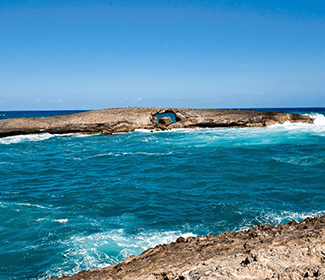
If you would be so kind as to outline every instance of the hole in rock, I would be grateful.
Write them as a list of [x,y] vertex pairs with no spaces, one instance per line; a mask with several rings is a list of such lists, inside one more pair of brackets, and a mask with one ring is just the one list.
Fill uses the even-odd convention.
[[165,113],[160,113],[155,115],[157,119],[158,123],[160,119],[164,117],[170,117],[170,119],[171,119],[173,123],[175,123],[181,119],[179,119],[177,118],[175,114],[176,113],[170,112],[163,112]]

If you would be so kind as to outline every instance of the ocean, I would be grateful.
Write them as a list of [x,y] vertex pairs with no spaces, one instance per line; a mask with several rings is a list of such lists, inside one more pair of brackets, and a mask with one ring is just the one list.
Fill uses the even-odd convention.
[[[275,225],[293,220],[300,221],[306,217],[325,214],[325,108],[278,108],[273,110],[306,114],[316,119],[314,124],[292,123],[278,124],[263,128],[230,128],[184,129],[161,132],[153,132],[142,130],[129,133],[110,135],[51,135],[47,133],[0,138],[0,279],[44,279],[73,274],[85,269],[101,268],[121,261],[130,255],[136,255],[153,246],[174,241],[180,236],[215,235],[225,231],[242,230],[262,223]],[[75,111],[36,111],[16,112],[0,112],[0,118],[45,116],[71,113]]]

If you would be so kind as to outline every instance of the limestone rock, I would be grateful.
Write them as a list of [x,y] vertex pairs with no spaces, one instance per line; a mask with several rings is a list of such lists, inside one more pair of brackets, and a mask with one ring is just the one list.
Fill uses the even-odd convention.
[[159,123],[165,126],[167,126],[173,123],[172,122],[172,121],[170,117],[164,117],[159,119]]
[[[125,108],[119,108],[98,110],[60,116],[37,118],[26,118],[8,119],[0,120],[0,137],[29,134],[34,133],[43,133],[45,132],[54,134],[79,133],[96,134],[94,133],[111,134],[121,132],[129,132],[138,129],[158,130],[178,128],[219,127],[259,127],[266,126],[271,124],[288,122],[303,122],[312,123],[313,119],[307,116],[289,113],[261,111],[245,110],[207,109],[160,108],[132,108],[129,107]],[[172,123],[170,117],[161,118],[158,123],[156,115],[164,112],[174,113],[177,123]]]

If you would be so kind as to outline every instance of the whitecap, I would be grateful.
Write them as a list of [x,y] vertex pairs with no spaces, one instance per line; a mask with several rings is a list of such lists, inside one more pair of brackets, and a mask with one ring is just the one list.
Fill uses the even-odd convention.
[[127,234],[123,229],[120,229],[88,235],[90,236],[75,235],[70,237],[70,239],[60,242],[67,247],[66,251],[63,254],[63,260],[59,267],[57,265],[53,265],[45,274],[38,278],[41,280],[75,274],[83,269],[88,270],[96,268],[102,268],[119,262],[131,255],[137,255],[150,248],[160,244],[166,244],[174,241],[180,236],[185,238],[196,235],[189,233],[183,233],[179,231],[167,231],[163,232],[159,231],[151,231],[143,232],[133,235]]
[[308,116],[314,119],[313,123],[309,123],[299,122],[292,123],[289,121],[287,121],[281,124],[276,124],[268,126],[266,127],[271,129],[278,128],[294,129],[294,130],[303,128],[307,129],[306,128],[312,129],[317,127],[318,128],[322,127],[321,128],[325,129],[325,116],[321,114],[317,113],[312,113],[314,114],[305,114],[305,116]]
[[54,207],[50,205],[48,206],[44,206],[36,204],[27,203],[11,202],[0,202],[0,206],[6,206],[4,207],[13,206],[20,206],[37,208],[44,209],[48,209],[52,210],[55,209],[59,209],[62,207]]
[[40,205],[27,203],[13,203],[11,204],[22,206],[34,207],[44,209],[50,209],[49,207],[45,207]]
[[282,211],[279,213],[270,212],[266,213],[262,213],[260,216],[256,217],[253,221],[251,220],[244,219],[242,223],[237,227],[233,229],[237,231],[239,231],[246,230],[256,225],[252,222],[254,221],[258,223],[270,224],[277,225],[290,222],[290,221],[295,220],[296,222],[300,222],[306,218],[309,217],[313,217],[323,215],[325,214],[325,210],[321,211],[316,211],[302,212],[286,211]]
[[314,125],[321,126],[325,126],[325,116],[322,114],[316,113],[312,113],[314,114],[307,114],[309,117],[314,118]]
[[46,218],[39,218],[34,220],[37,222],[40,222],[48,219]]
[[0,202],[0,208],[7,208],[8,206],[8,204],[3,202]]
[[[94,136],[103,135],[99,133],[91,134],[77,134],[73,133],[75,134],[70,134],[69,136],[77,137],[78,138],[90,137]],[[55,136],[59,136],[61,135],[57,135]]]
[[42,141],[52,138],[54,135],[47,133],[43,133],[39,134],[35,134],[23,135],[11,136],[0,139],[0,144],[4,144],[8,145],[11,144],[15,144],[23,142],[27,142]]
[[47,140],[53,137],[74,137],[79,138],[95,136],[102,135],[97,133],[95,134],[78,134],[74,133],[56,134],[45,133],[41,133],[39,134],[33,134],[21,135],[11,136],[5,137],[0,139],[0,144],[7,144],[5,145],[11,144],[15,144],[23,142],[29,142],[42,141]]
[[266,214],[263,218],[264,218],[270,223],[277,225],[282,223],[286,223],[293,220],[299,222],[308,217],[313,217],[325,214],[325,210],[321,211],[300,212],[284,211],[283,211],[279,213],[270,213]]
[[61,219],[53,220],[56,222],[63,223],[67,223],[68,221],[67,217],[66,219]]

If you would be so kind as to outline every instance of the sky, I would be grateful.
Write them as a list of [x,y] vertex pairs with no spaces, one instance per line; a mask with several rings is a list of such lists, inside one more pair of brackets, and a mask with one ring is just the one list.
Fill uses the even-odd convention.
[[118,1],[84,0],[43,0],[39,1],[25,0],[0,0],[0,110],[83,110],[130,106],[137,107],[246,108],[297,107],[325,107],[325,1],[275,0],[269,1],[203,0],[161,1],[151,0],[122,0]]

